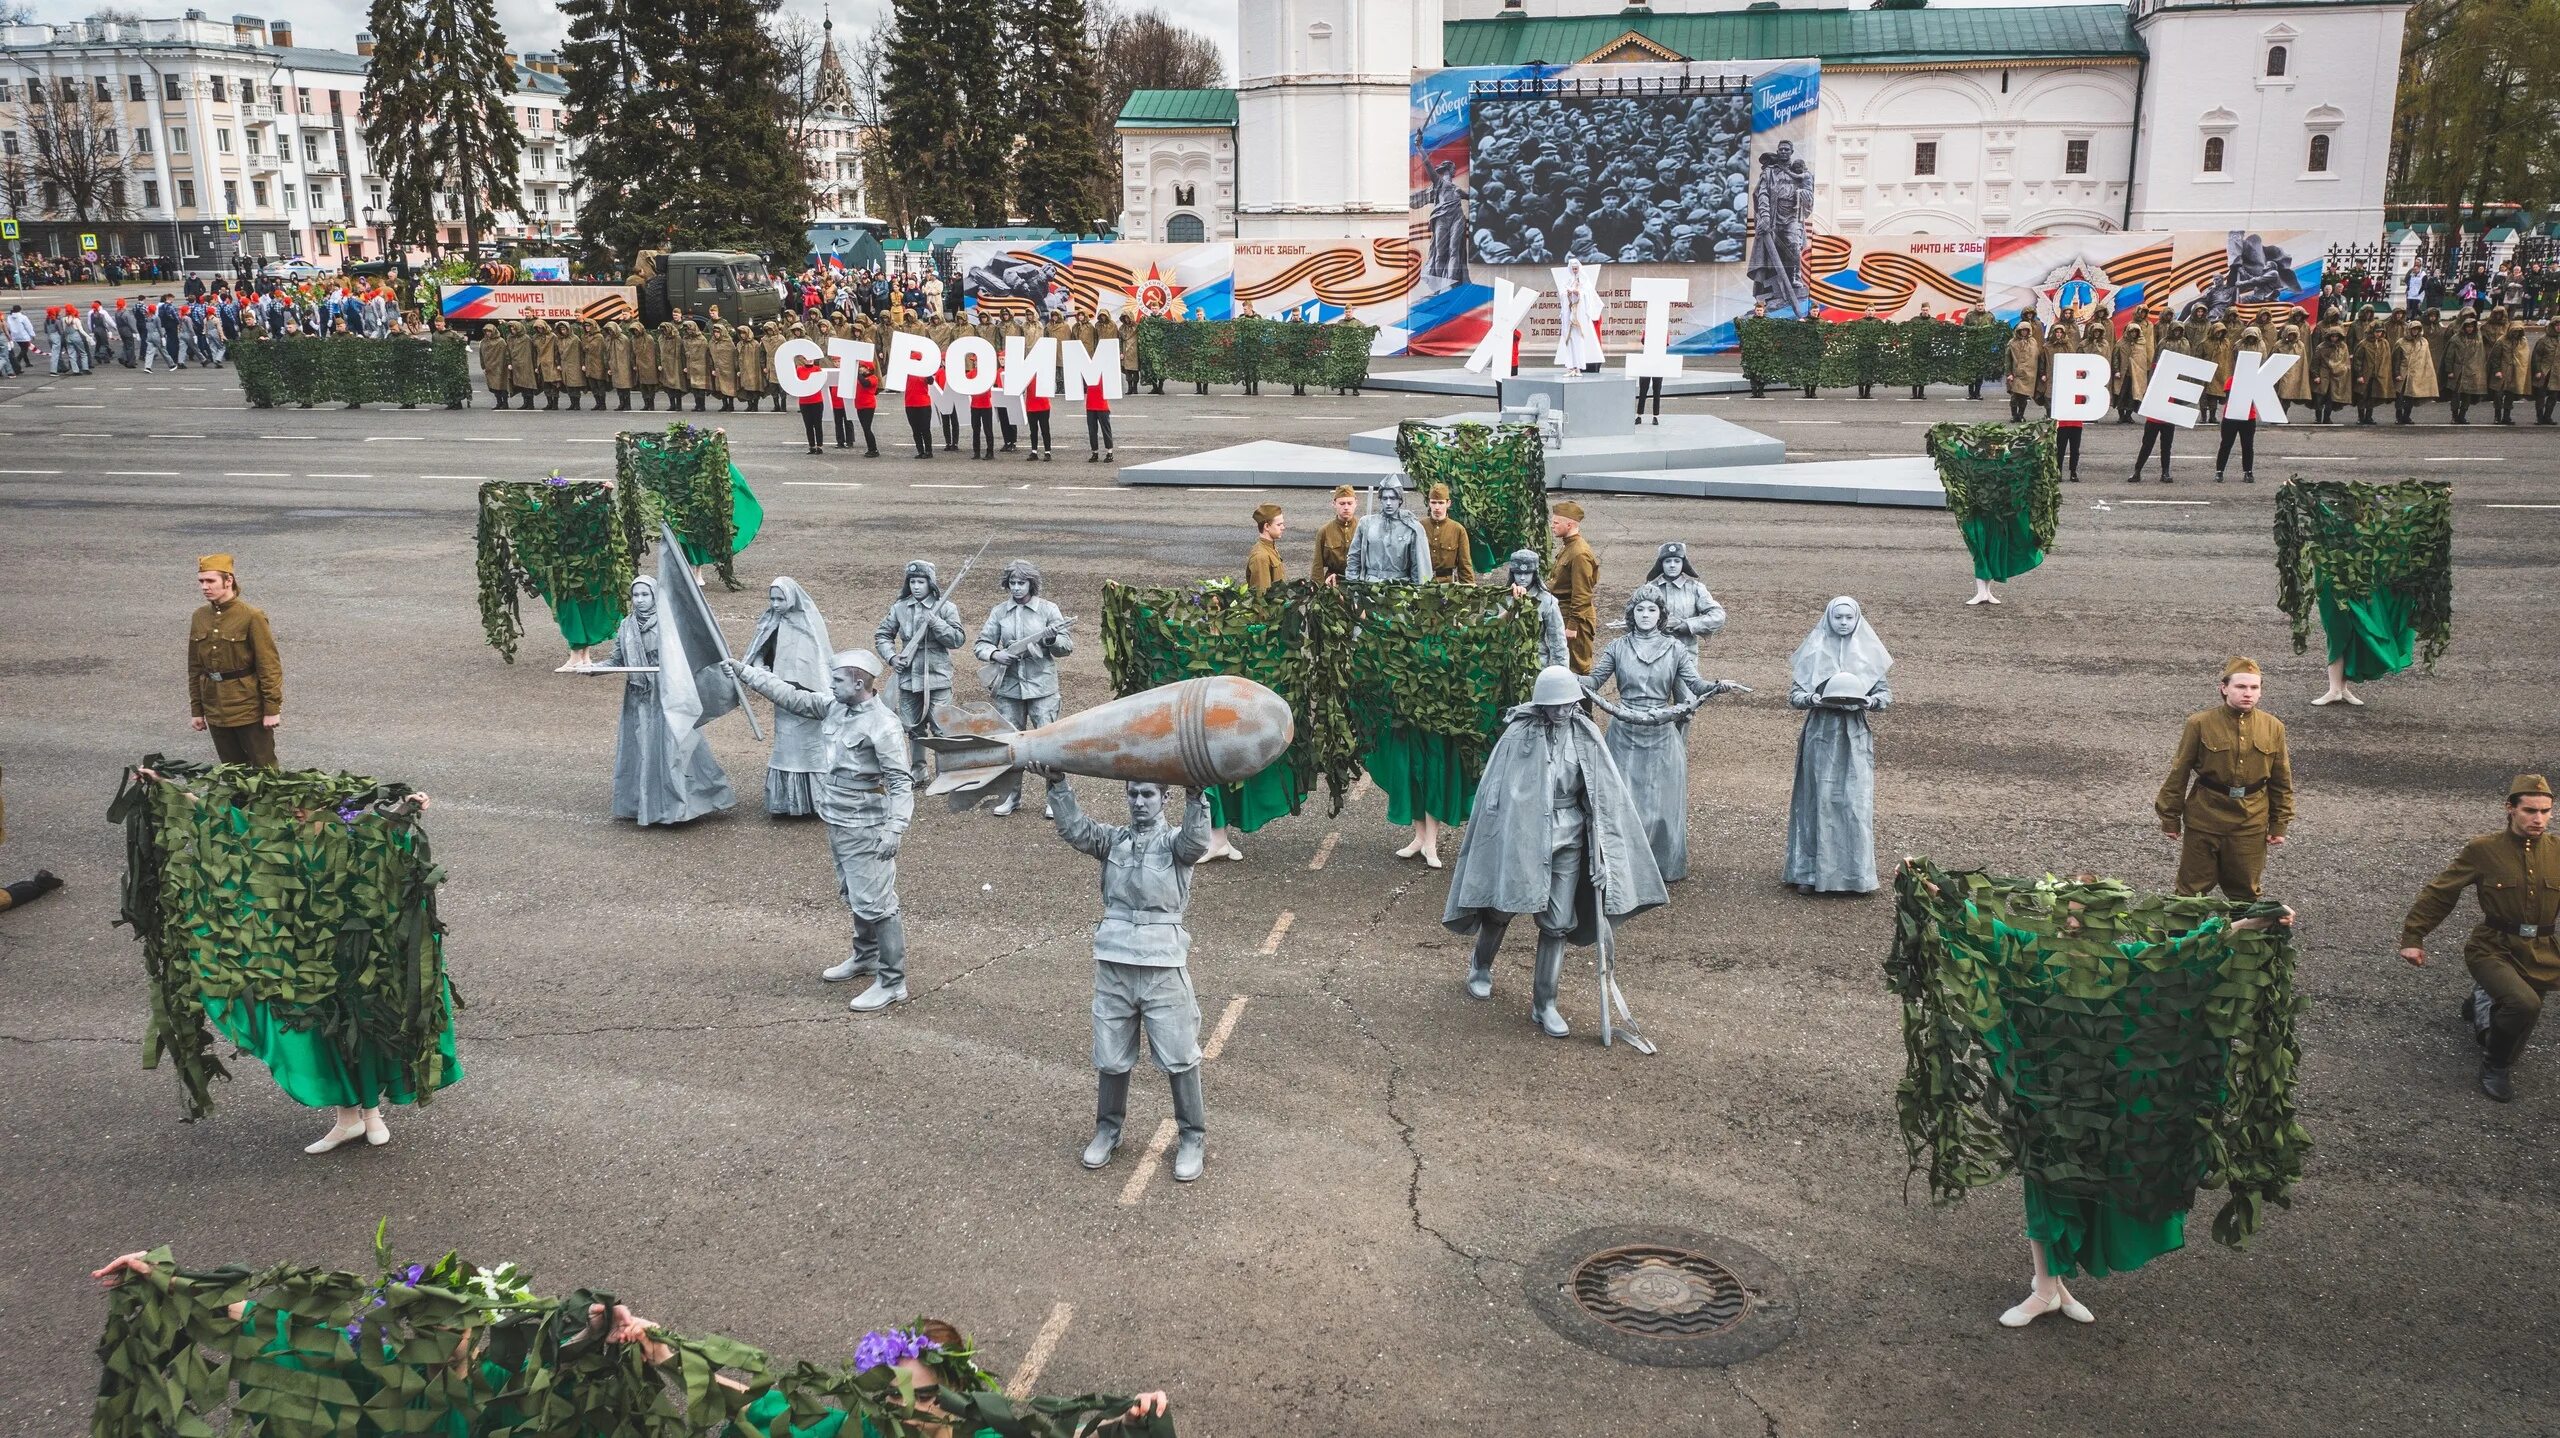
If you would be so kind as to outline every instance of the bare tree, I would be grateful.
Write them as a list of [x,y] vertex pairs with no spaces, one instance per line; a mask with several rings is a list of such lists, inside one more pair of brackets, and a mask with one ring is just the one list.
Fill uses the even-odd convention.
[[31,0],[0,0],[0,26],[33,23],[34,11]]
[[894,233],[914,235],[916,214],[891,158],[882,97],[889,26],[886,20],[856,43],[845,60],[853,94],[863,183],[863,200],[869,215],[888,221]]
[[81,222],[129,219],[135,212],[131,193],[139,166],[125,148],[118,110],[99,96],[89,77],[66,75],[29,80],[19,111],[27,182],[39,192],[42,209]]
[[1088,26],[1100,67],[1102,84],[1095,124],[1098,140],[1109,153],[1117,153],[1114,123],[1133,92],[1140,89],[1195,89],[1220,87],[1225,78],[1222,57],[1213,39],[1174,23],[1153,8],[1127,11],[1115,0],[1088,0]]

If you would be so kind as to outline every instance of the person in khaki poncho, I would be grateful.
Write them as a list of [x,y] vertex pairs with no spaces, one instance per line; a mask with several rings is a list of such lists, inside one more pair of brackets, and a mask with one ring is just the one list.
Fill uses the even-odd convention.
[[2369,308],[2356,319],[2352,333],[2354,360],[2354,395],[2359,424],[2372,426],[2376,407],[2393,399],[2397,357],[2395,338],[2398,322],[2396,315],[2387,321],[2377,318]]
[[2494,419],[2499,424],[2512,425],[2517,400],[2531,395],[2531,360],[2534,343],[2529,326],[2519,319],[2507,319],[2490,352],[2491,392]]
[[534,320],[528,326],[532,344],[535,377],[544,395],[546,410],[555,410],[559,407],[561,376],[558,335],[552,324]]
[[2447,344],[2443,373],[2454,424],[2467,424],[2470,407],[2489,393],[2489,375],[2486,346],[2480,321],[2476,313],[2466,313]]
[[507,337],[501,326],[491,325],[483,329],[477,341],[477,347],[485,381],[497,409],[507,409],[506,395],[508,386],[507,363]]
[[2270,354],[2291,354],[2296,360],[2277,381],[2276,396],[2288,405],[2310,403],[2312,396],[2311,356],[2309,338],[2298,314],[2289,314],[2274,326]]
[[2114,373],[2111,378],[2112,401],[2120,424],[2130,424],[2139,404],[2157,355],[2157,343],[2142,311],[2135,311],[2112,345],[2111,358]]
[[2218,422],[2225,404],[2237,354],[2242,347],[2241,337],[2227,316],[2214,316],[2207,323],[2200,341],[2201,351],[2198,357],[2210,360],[2215,366],[2214,378],[2207,385],[2199,406],[2201,417],[2205,422]]
[[609,387],[609,359],[607,338],[601,325],[592,319],[581,323],[579,337],[582,369],[593,408],[601,412],[605,407],[605,392]]
[[2437,359],[2425,325],[2409,325],[2400,317],[2394,317],[2396,354],[2394,399],[2396,424],[2411,424],[2414,405],[2420,401],[2437,399],[2440,394]]
[[[702,342],[708,365],[709,390],[721,400],[720,410],[726,412],[735,410],[737,370],[737,352],[734,338],[728,328],[714,320]],[[688,337],[688,351],[694,342]]]
[[2028,403],[2035,397],[2044,365],[2043,348],[2031,320],[2022,318],[2014,328],[2007,347],[2007,367],[2005,381],[2013,423],[2023,421]]
[[2206,893],[2218,884],[2227,897],[2245,902],[2257,900],[2269,848],[2282,847],[2295,810],[2285,725],[2258,708],[2263,683],[2259,665],[2245,657],[2228,661],[2221,679],[2222,704],[2189,716],[2154,807],[2164,834],[2182,844],[2175,889],[2180,896]]
[[2316,421],[2328,424],[2337,412],[2351,403],[2354,395],[2353,350],[2344,327],[2331,319],[2318,326],[2313,342],[2310,363],[2310,393]]
[[2464,942],[2463,955],[2475,986],[2463,1003],[2462,1016],[2483,1053],[2478,1085],[2487,1096],[2503,1103],[2513,1099],[2510,1072],[2535,1027],[2545,997],[2560,984],[2560,938],[2555,938],[2555,920],[2560,918],[2560,842],[2547,833],[2554,801],[2549,783],[2539,774],[2522,774],[2509,781],[2504,829],[2466,842],[2449,867],[2422,889],[2405,918],[2399,955],[2413,965],[2425,965],[2424,939],[2450,916],[2465,889],[2474,889],[2481,915]]
[[657,327],[654,337],[657,372],[657,387],[666,394],[669,411],[680,409],[685,383],[682,330],[672,321],[664,321]]
[[555,379],[561,393],[567,397],[571,411],[581,409],[581,398],[586,387],[586,374],[582,341],[577,328],[564,320],[549,326],[559,362]]
[[198,559],[196,580],[206,602],[192,615],[187,648],[187,678],[192,728],[210,732],[219,761],[276,769],[275,730],[280,726],[283,689],[281,662],[264,612],[242,600],[232,558],[226,554],[208,554]]
[[2529,381],[2534,404],[2535,424],[2547,426],[2553,424],[2555,404],[2560,404],[2560,332],[2555,332],[2554,322],[2546,321],[2530,352]]
[[623,321],[611,321],[604,326],[605,374],[617,396],[617,412],[630,410],[630,394],[635,378],[636,345],[629,327]]
[[681,328],[681,345],[684,387],[692,395],[694,411],[701,412],[706,408],[713,381],[712,349],[699,321],[688,319]]
[[507,371],[510,388],[520,396],[520,407],[527,409],[533,408],[534,397],[541,387],[537,363],[537,343],[533,331],[540,327],[511,321],[507,327]]

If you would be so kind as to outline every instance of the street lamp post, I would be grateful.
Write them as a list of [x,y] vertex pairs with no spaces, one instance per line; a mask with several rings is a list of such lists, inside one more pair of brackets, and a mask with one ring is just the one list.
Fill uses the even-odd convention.
[[[373,206],[367,205],[361,211],[364,232],[373,237],[377,250],[381,249],[380,237],[375,231]],[[371,258],[380,259],[385,256],[378,253]]]

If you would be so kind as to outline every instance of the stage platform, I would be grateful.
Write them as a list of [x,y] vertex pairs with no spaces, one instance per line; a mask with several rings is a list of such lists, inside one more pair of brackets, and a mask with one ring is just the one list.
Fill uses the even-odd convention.
[[[1567,476],[1594,473],[1739,465],[1777,465],[1787,457],[1784,442],[1721,419],[1702,415],[1665,415],[1659,425],[1649,424],[1617,434],[1579,435],[1569,426],[1562,447],[1545,451],[1546,477],[1549,488],[1564,488]],[[1348,442],[1354,452],[1393,459],[1397,429],[1391,427],[1355,433]],[[1491,411],[1441,416],[1429,422],[1446,425],[1469,422],[1490,425],[1497,419]]]
[[[1446,368],[1373,370],[1363,383],[1363,389],[1443,395],[1490,400],[1496,397],[1497,386],[1494,378],[1455,366]],[[1665,382],[1664,394],[1671,397],[1748,393],[1749,385],[1738,372],[1709,371],[1698,368],[1695,356],[1683,376]],[[1552,366],[1526,366],[1519,374],[1522,379],[1555,379],[1562,373]],[[1602,371],[1603,376],[1623,376],[1623,369],[1613,364]]]
[[1790,501],[1896,507],[1945,508],[1946,496],[1931,459],[1915,457],[1675,469],[1671,468],[1571,474],[1552,490],[1652,494],[1693,498]]

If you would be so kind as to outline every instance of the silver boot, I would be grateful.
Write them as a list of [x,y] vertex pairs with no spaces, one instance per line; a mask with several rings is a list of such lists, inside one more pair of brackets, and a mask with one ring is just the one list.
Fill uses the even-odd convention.
[[1176,1182],[1188,1183],[1201,1177],[1205,1164],[1205,1101],[1200,1067],[1196,1066],[1169,1076],[1178,1133],[1171,1174]]
[[1569,1036],[1569,1029],[1556,1006],[1561,970],[1564,960],[1567,942],[1564,935],[1550,935],[1542,932],[1539,937],[1533,976],[1532,1019],[1547,1036],[1561,1039]]
[[1122,1137],[1131,1074],[1125,1071],[1118,1073],[1099,1073],[1095,1133],[1081,1155],[1081,1165],[1090,1170],[1099,1170],[1108,1164]]

